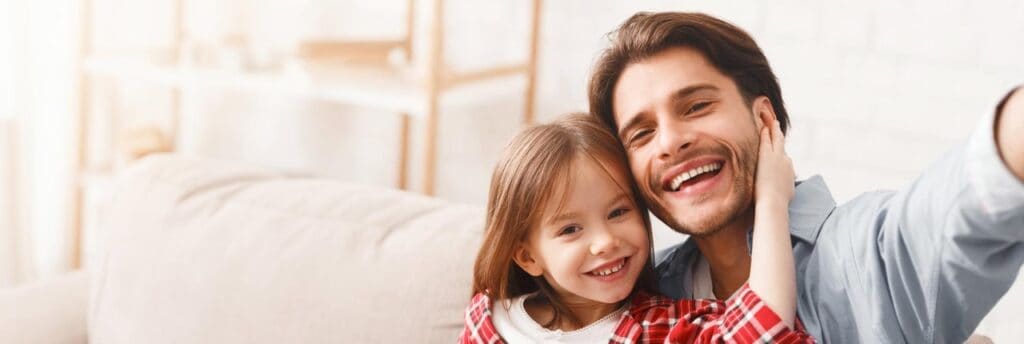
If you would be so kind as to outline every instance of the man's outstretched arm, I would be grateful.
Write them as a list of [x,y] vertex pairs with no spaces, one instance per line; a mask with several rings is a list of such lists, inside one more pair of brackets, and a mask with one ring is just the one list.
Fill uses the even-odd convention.
[[[956,147],[926,169],[911,183],[897,191],[866,194],[836,208],[830,216],[833,220],[820,230],[816,243],[817,250],[826,250],[835,257],[835,261],[816,264],[841,273],[830,279],[845,281],[844,290],[851,310],[819,306],[808,311],[801,307],[803,314],[838,312],[852,313],[857,322],[861,342],[963,342],[1016,279],[1024,260],[1024,146],[1024,89],[1019,89],[996,108],[985,109],[982,121],[967,141]],[[844,295],[827,294],[831,298],[840,298]],[[845,264],[845,269],[833,268]]]
[[997,146],[1002,159],[1017,178],[1024,181],[1024,87],[1019,87],[1012,91],[1002,100],[997,108],[997,114],[995,128],[995,135],[997,139]]

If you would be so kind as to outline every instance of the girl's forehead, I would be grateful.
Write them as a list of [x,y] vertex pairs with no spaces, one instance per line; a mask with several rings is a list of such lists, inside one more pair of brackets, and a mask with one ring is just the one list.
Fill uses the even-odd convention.
[[[546,202],[544,218],[545,221],[556,214],[561,213],[571,198],[573,191],[582,188],[595,188],[601,186],[595,183],[606,183],[632,199],[631,186],[623,166],[616,165],[594,156],[580,153],[576,155],[566,167],[568,169],[559,174],[559,180],[554,181],[552,189]],[[589,175],[596,176],[595,180],[589,180],[585,181],[578,178],[581,172],[593,172]],[[579,183],[587,183],[587,185],[579,185]]]
[[609,159],[587,154],[580,154],[572,160],[573,168],[577,168],[581,169],[585,168],[598,172],[599,178],[602,182],[608,182],[613,184],[624,191],[630,190],[631,185],[625,172],[626,166]]

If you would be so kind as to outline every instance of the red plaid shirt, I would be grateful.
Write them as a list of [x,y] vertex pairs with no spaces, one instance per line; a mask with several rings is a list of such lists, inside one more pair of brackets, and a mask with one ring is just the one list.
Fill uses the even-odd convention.
[[[778,316],[745,284],[727,301],[709,300],[672,300],[663,296],[639,293],[631,299],[629,308],[611,335],[608,343],[814,343],[814,339],[806,333],[798,319],[794,330],[786,326]],[[465,312],[465,326],[458,343],[505,343],[494,326],[491,317],[491,299],[484,294],[476,294]]]

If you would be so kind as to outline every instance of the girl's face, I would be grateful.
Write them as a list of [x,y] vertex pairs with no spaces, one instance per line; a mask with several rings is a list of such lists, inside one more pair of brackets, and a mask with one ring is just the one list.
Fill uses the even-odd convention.
[[515,261],[527,272],[534,276],[544,276],[566,304],[585,304],[590,303],[615,304],[625,299],[630,293],[649,255],[649,239],[642,217],[629,193],[627,177],[615,171],[609,176],[602,167],[591,159],[577,157],[574,161],[569,183],[552,197],[543,214],[541,222],[537,227],[532,228],[525,243],[516,252]]

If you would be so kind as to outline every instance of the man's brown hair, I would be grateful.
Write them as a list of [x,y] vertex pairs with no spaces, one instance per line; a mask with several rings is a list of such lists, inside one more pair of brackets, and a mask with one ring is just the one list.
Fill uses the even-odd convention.
[[749,104],[758,96],[766,96],[770,101],[784,134],[789,126],[789,118],[783,103],[779,84],[762,51],[751,37],[739,27],[714,17],[702,13],[668,12],[654,13],[640,12],[629,18],[615,31],[609,34],[611,46],[604,51],[594,68],[589,85],[589,97],[590,111],[608,128],[614,132],[618,131],[613,112],[613,93],[619,78],[628,64],[641,61],[672,47],[689,47],[700,51],[718,71],[729,77],[737,86],[745,101]]

